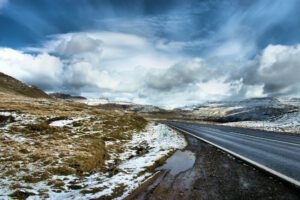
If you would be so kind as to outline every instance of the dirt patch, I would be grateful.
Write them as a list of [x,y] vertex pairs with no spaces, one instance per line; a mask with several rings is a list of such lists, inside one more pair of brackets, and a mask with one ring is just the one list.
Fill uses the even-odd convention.
[[265,173],[249,165],[208,144],[198,140],[190,136],[186,136],[189,144],[186,150],[190,150],[196,154],[196,160],[193,168],[174,176],[170,173],[161,173],[161,176],[148,187],[132,199],[149,199],[153,200],[160,199],[166,200],[171,199],[189,200],[194,199],[204,200],[209,199],[299,199],[300,191],[286,183],[282,182],[276,178],[272,177]]

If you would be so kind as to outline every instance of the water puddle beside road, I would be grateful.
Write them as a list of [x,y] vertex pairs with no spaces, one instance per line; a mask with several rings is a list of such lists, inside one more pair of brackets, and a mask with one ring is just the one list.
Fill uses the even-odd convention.
[[171,174],[174,176],[181,172],[185,171],[193,167],[194,163],[195,163],[196,157],[194,153],[190,151],[184,151],[178,150],[169,158],[167,160],[165,164],[157,169],[158,170],[170,170],[170,174]]

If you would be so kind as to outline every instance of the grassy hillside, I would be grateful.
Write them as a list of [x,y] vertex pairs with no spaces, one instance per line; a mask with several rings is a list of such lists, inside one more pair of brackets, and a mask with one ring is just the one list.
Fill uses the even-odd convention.
[[[27,98],[19,95],[3,94],[0,98],[0,178],[7,181],[0,182],[0,189],[9,187],[14,193],[10,194],[14,197],[21,199],[31,194],[22,192],[22,189],[31,188],[32,184],[39,183],[46,184],[56,192],[67,191],[78,187],[83,188],[71,179],[64,182],[60,179],[55,177],[68,176],[77,177],[83,180],[85,176],[100,172],[107,173],[111,176],[118,172],[114,169],[119,162],[118,157],[124,150],[124,145],[130,141],[133,133],[138,132],[144,129],[147,123],[144,119],[136,115],[119,112],[107,111],[77,103],[66,102],[62,100],[40,99]],[[38,191],[39,197],[47,197],[47,192],[42,190]]]
[[20,81],[19,81],[12,77],[0,72],[0,93],[6,93],[10,94],[26,96],[26,97],[39,98],[51,98],[51,97],[41,90],[35,87],[26,85]]
[[[37,194],[40,197],[45,198],[49,197],[50,190],[55,193],[59,194],[63,191],[73,191],[86,188],[85,182],[87,182],[88,177],[96,179],[100,175],[105,178],[112,176],[119,172],[115,167],[120,163],[120,159],[123,159],[122,154],[125,150],[126,144],[132,140],[132,135],[144,130],[147,124],[146,120],[134,114],[126,113],[118,111],[109,111],[79,103],[66,101],[52,98],[42,91],[37,88],[31,87],[7,75],[0,73],[0,181],[0,200],[3,193],[7,193],[12,197],[18,199],[26,199],[28,196]],[[35,184],[42,184],[45,189],[36,190],[35,193],[27,191],[36,186]],[[117,189],[113,191],[114,195],[119,195],[116,190],[122,185],[116,185]],[[101,188],[95,191],[88,191],[87,193],[92,193],[105,188]],[[86,193],[82,191],[82,195]]]

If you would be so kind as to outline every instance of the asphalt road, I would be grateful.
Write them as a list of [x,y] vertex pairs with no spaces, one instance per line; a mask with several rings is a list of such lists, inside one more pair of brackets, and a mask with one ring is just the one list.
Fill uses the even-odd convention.
[[164,123],[171,127],[211,144],[241,159],[254,165],[299,187],[300,187],[300,136],[292,134],[279,133],[248,129],[213,125],[196,124],[183,122],[168,121]]

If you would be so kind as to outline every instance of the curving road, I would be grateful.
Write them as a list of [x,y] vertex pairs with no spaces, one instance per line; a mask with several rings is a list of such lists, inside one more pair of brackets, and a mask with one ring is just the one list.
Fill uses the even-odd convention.
[[292,134],[286,134],[256,130],[222,126],[190,123],[173,121],[166,121],[165,124],[173,128],[198,138],[199,139],[211,144],[239,158],[256,166],[283,179],[299,187],[300,187],[300,136]]

